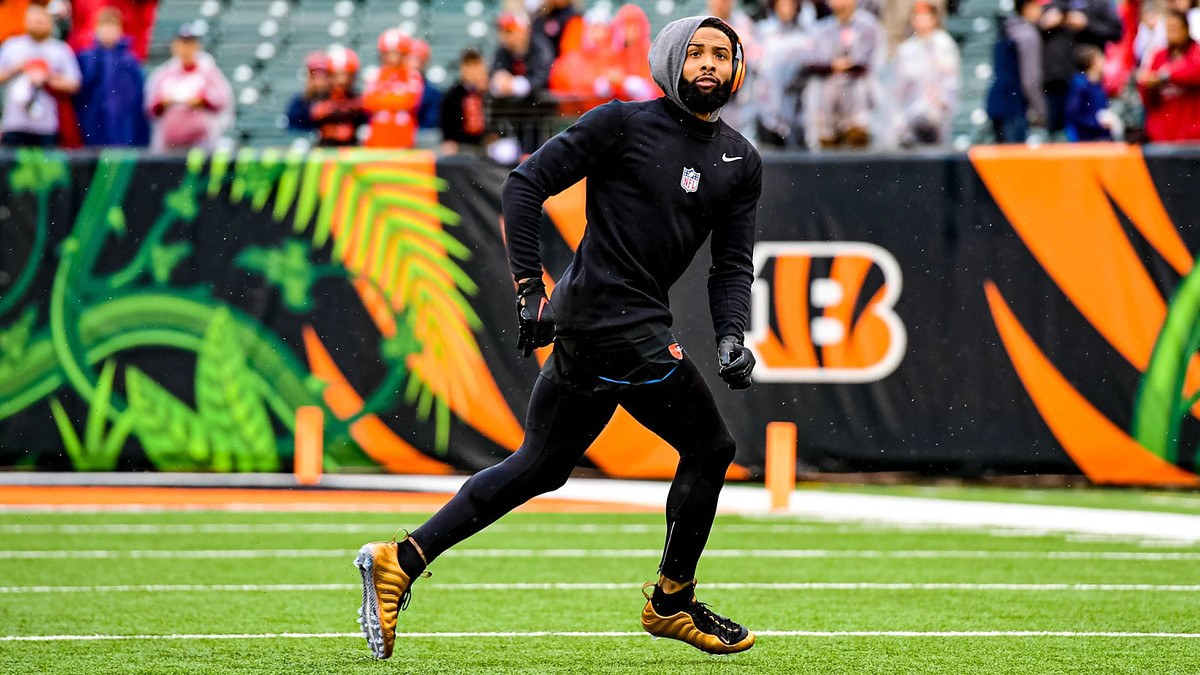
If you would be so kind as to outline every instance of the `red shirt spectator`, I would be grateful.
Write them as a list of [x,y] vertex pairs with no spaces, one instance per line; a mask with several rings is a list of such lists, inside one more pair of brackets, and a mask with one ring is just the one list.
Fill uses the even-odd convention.
[[370,117],[370,134],[364,144],[369,147],[410,148],[415,145],[415,134],[418,121],[417,114],[424,86],[423,78],[412,66],[410,57],[412,39],[400,30],[394,28],[386,31],[379,38],[379,46],[381,66],[375,78],[367,85],[363,99],[363,105]]
[[1145,128],[1148,139],[1153,142],[1200,141],[1200,45],[1190,39],[1186,14],[1170,10],[1165,16],[1168,46],[1149,57],[1147,66],[1139,73],[1138,82],[1145,105]]
[[132,51],[139,61],[144,63],[148,54],[157,7],[158,0],[72,0],[72,27],[67,41],[74,51],[78,53],[93,46],[96,26],[96,20],[101,10],[107,7],[114,7],[121,11],[125,34],[130,38]]

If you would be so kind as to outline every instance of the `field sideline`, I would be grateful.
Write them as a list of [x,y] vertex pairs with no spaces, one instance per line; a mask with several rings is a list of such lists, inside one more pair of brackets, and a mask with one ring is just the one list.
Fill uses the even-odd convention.
[[[5,673],[698,673],[1200,673],[1200,541],[1189,532],[1179,538],[869,522],[836,522],[793,515],[721,515],[699,569],[700,599],[756,630],[762,636],[751,651],[731,657],[709,657],[677,642],[653,641],[639,630],[640,584],[653,579],[664,530],[659,513],[526,511],[515,513],[434,563],[433,578],[417,582],[392,661],[374,662],[354,622],[360,594],[351,554],[365,541],[391,538],[397,528],[418,525],[424,514],[396,509],[364,511],[171,510],[59,512],[46,508],[26,511],[11,505],[0,513],[0,663]],[[864,493],[946,499],[947,509],[964,499],[1071,505],[1120,508],[1196,515],[1196,494],[1085,490],[960,490],[869,488]]]

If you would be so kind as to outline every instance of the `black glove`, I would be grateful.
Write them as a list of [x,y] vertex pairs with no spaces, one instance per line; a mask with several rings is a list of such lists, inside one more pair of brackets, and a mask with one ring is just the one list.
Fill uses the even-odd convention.
[[517,311],[519,327],[518,348],[526,358],[531,356],[534,350],[549,344],[554,340],[555,330],[553,310],[545,291],[545,283],[539,278],[530,278],[518,282],[517,297]]
[[719,375],[732,390],[748,389],[751,385],[751,374],[756,362],[752,352],[744,346],[739,338],[731,335],[720,339],[718,347]]

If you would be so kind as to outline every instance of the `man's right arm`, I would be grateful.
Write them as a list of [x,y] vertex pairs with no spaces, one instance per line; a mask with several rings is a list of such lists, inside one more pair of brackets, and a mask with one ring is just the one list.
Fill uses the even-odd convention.
[[3,84],[20,72],[22,64],[18,63],[14,48],[7,46],[10,41],[6,41],[6,44],[0,46],[0,84]]
[[547,198],[559,193],[583,179],[593,168],[605,160],[620,139],[622,124],[622,111],[619,104],[609,103],[594,109],[581,117],[577,123],[548,141],[510,174],[502,190],[502,208],[509,264],[515,280],[542,278],[542,267],[540,257],[540,231],[543,204]]

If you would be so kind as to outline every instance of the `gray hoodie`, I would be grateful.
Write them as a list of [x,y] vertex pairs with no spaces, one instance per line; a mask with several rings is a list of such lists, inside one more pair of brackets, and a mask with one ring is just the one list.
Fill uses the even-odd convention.
[[[676,20],[663,27],[652,43],[648,57],[652,76],[667,98],[683,109],[693,113],[680,99],[678,85],[681,76],[689,42],[702,23],[707,19],[716,17],[702,16],[694,16]],[[716,122],[720,116],[721,109],[717,109],[709,118],[708,122]]]

